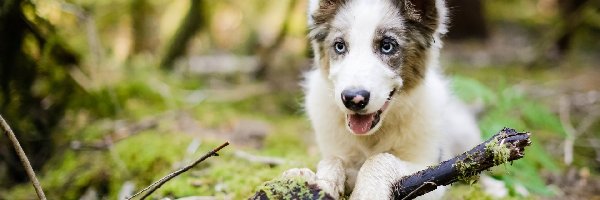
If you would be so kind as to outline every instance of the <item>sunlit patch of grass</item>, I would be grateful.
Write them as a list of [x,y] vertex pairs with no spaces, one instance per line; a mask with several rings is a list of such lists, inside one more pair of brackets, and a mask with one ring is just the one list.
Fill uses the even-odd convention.
[[[178,197],[195,195],[220,196],[229,196],[235,199],[240,199],[249,197],[256,192],[255,188],[264,182],[272,179],[278,176],[287,169],[297,167],[313,167],[317,160],[316,156],[311,156],[306,153],[307,145],[301,138],[301,134],[305,132],[306,123],[302,118],[294,117],[285,117],[277,119],[273,119],[268,117],[262,117],[273,125],[273,132],[267,136],[263,148],[256,150],[233,145],[222,150],[219,157],[210,158],[207,162],[200,165],[192,172],[184,174],[166,184],[160,190],[160,194]],[[233,152],[239,150],[247,151],[252,154],[266,156],[275,156],[281,158],[289,162],[282,165],[276,166],[270,166],[263,163],[254,163],[234,156]],[[198,154],[208,151],[212,147],[217,146],[217,142],[213,141],[209,141],[201,146],[202,150],[198,150]]]

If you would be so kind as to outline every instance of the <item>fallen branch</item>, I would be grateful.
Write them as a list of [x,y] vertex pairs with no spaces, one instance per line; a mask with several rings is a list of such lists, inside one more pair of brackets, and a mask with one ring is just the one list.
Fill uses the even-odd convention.
[[249,153],[242,151],[235,151],[234,156],[238,158],[243,159],[250,162],[257,163],[265,164],[270,166],[271,167],[277,166],[286,163],[286,160],[280,158],[272,157],[261,156],[253,155]]
[[[448,185],[458,181],[465,181],[476,180],[477,175],[483,171],[497,165],[522,158],[524,155],[524,148],[532,143],[529,139],[530,134],[515,131],[514,129],[505,128],[488,140],[478,145],[469,151],[437,165],[404,177],[392,185],[392,192],[393,198],[398,200],[413,199],[434,190],[439,186]],[[331,199],[330,195],[325,193],[315,185],[311,185],[307,183],[298,183],[294,180],[277,180],[268,182],[250,199],[275,199],[280,196],[304,197],[301,199]]]
[[137,193],[127,198],[127,200],[129,200],[145,192],[145,194],[139,199],[143,200],[159,188],[164,184],[173,178],[189,170],[201,162],[210,157],[214,156],[218,156],[217,152],[221,150],[223,148],[229,145],[229,142],[225,142],[225,143],[214,149],[210,151],[206,154],[191,164],[171,173],[155,182],[143,189]]
[[103,139],[96,141],[88,143],[83,142],[78,140],[71,141],[70,145],[71,149],[76,150],[100,150],[98,151],[107,150],[115,144],[121,141],[131,137],[146,130],[153,129],[157,127],[160,119],[159,117],[152,117],[130,125],[126,125],[125,122],[121,123],[114,123],[111,133],[106,135]]
[[573,161],[574,142],[581,132],[578,132],[576,128],[573,125],[570,114],[571,110],[571,102],[568,97],[562,96],[559,102],[559,118],[564,131],[566,135],[564,143],[564,150],[563,148],[564,153],[563,160],[566,165],[571,165]]
[[46,198],[42,188],[41,185],[36,177],[34,170],[33,170],[29,161],[25,153],[21,147],[14,133],[8,124],[0,114],[0,124],[5,133],[10,140],[22,164],[26,171],[26,172],[34,187],[38,197],[41,200],[46,200]]
[[460,180],[465,181],[474,180],[479,173],[494,166],[522,158],[524,155],[524,148],[532,143],[529,139],[530,133],[517,132],[513,129],[505,128],[490,139],[480,144],[474,148],[458,156],[434,166],[405,177],[394,184],[392,188],[394,199],[412,199],[419,196],[434,190],[439,186],[448,185]]

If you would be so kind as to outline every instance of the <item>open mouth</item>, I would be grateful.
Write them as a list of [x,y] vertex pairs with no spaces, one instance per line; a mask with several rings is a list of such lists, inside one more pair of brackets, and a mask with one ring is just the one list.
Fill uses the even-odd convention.
[[347,119],[349,128],[356,134],[361,135],[368,133],[372,129],[379,123],[381,119],[381,115],[385,110],[388,106],[390,101],[396,90],[397,89],[393,89],[390,93],[386,101],[382,107],[374,113],[366,114],[348,114]]

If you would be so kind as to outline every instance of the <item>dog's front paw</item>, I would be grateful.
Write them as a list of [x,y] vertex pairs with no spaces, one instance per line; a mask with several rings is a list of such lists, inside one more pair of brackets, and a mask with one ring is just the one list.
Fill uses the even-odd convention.
[[344,193],[344,189],[346,178],[345,171],[341,160],[334,157],[321,160],[318,165],[317,176],[317,185],[324,191],[329,194],[335,199],[339,199],[339,196]]
[[[386,153],[382,153],[368,158],[360,169],[355,186],[350,198],[352,200],[377,199],[392,199],[392,185],[402,177],[413,173],[424,168],[424,166],[419,165],[401,160],[392,154]],[[418,199],[441,199],[445,189],[438,189],[423,196],[418,197]]]
[[401,160],[392,154],[386,153],[381,153],[367,159],[360,169],[357,178],[355,186],[350,198],[352,200],[377,199],[391,199],[392,195],[391,186],[402,177],[417,171],[421,168],[419,165]]
[[405,170],[402,170],[407,163],[398,159],[393,154],[383,153],[370,157],[372,158],[367,159],[360,169],[357,178],[354,189],[351,195],[350,199],[353,200],[378,199],[391,199],[391,186],[396,179],[406,173],[401,173]]
[[301,178],[301,179],[305,180],[308,184],[312,185],[313,184],[317,184],[317,177],[315,173],[309,169],[307,168],[293,168],[284,172],[281,177],[285,179]]

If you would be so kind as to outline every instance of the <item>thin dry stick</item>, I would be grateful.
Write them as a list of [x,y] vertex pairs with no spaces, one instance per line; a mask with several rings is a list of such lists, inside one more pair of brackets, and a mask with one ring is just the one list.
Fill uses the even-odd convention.
[[129,200],[147,191],[140,199],[143,200],[159,188],[165,183],[172,179],[173,178],[187,171],[206,159],[213,156],[218,156],[217,152],[221,150],[223,148],[229,145],[229,142],[225,142],[225,143],[214,149],[209,152],[191,164],[176,171],[171,173],[157,181],[148,186],[137,193],[127,198],[127,200]]
[[571,102],[567,97],[563,96],[560,99],[559,113],[560,121],[562,125],[565,132],[566,136],[564,143],[564,155],[563,159],[565,164],[570,165],[573,161],[573,152],[574,144],[575,140],[579,134],[579,133],[574,127],[571,120],[570,114],[570,110]]
[[35,173],[31,166],[29,161],[25,153],[21,147],[14,133],[10,127],[1,115],[0,116],[0,124],[2,128],[10,140],[17,154],[21,161],[21,162],[26,170],[26,172],[30,179],[36,191],[38,198],[42,200],[46,200],[46,198],[42,188],[41,185],[36,177]]

